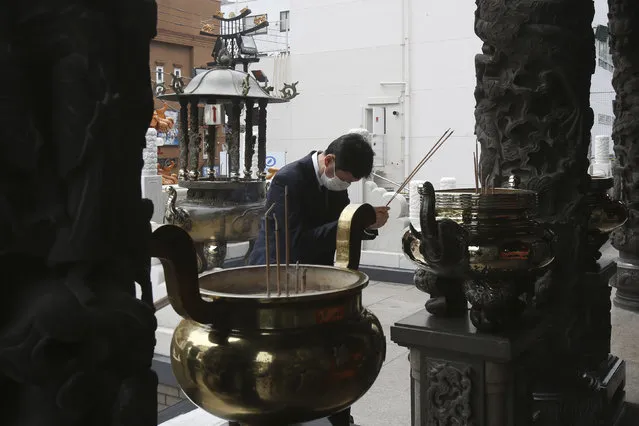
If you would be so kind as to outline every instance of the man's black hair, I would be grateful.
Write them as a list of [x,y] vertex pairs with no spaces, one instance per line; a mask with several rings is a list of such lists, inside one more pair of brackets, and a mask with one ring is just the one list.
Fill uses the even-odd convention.
[[350,133],[341,136],[332,142],[324,152],[325,155],[332,154],[335,156],[336,166],[336,170],[341,170],[345,172],[349,172],[357,179],[369,177],[372,171],[374,153],[372,148],[364,136],[356,133]]

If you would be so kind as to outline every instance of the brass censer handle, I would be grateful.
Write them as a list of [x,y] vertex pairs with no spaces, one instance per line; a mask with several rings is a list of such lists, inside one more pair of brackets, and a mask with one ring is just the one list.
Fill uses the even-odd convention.
[[170,225],[164,225],[153,232],[151,239],[150,253],[152,257],[159,258],[165,270],[167,293],[170,304],[180,316],[204,324],[211,324],[213,320],[213,307],[218,303],[202,300],[200,292],[198,278],[197,258],[193,241],[187,232],[178,226]]
[[338,220],[336,246],[336,259],[335,266],[354,270],[358,270],[361,256],[361,248],[363,233],[365,229],[375,224],[376,220],[376,213],[374,208],[369,204],[349,204],[342,212]]

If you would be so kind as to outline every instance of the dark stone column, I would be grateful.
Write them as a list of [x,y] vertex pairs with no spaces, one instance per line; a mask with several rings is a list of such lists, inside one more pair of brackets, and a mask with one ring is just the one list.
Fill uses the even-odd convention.
[[255,146],[256,140],[253,134],[253,115],[254,101],[250,99],[246,101],[246,108],[245,131],[245,141],[244,164],[244,179],[251,179],[252,175],[251,170],[253,162],[253,157],[255,153]]
[[199,128],[200,123],[199,118],[198,103],[197,99],[191,99],[189,102],[190,124],[188,133],[189,137],[188,150],[188,164],[187,175],[189,180],[197,180],[199,176],[199,157],[201,141],[200,137]]
[[609,19],[610,45],[614,66],[613,86],[616,92],[614,107],[615,119],[612,136],[619,165],[615,172],[621,199],[625,202],[630,211],[629,219],[625,226],[613,234],[613,246],[619,250],[618,270],[615,285],[617,289],[614,304],[619,307],[639,312],[639,141],[639,49],[639,3],[631,0],[609,0]]
[[215,180],[214,169],[215,165],[216,145],[216,136],[217,126],[213,125],[208,125],[208,135],[206,141],[206,147],[205,147],[208,159],[207,160],[207,165],[209,168],[209,180]]
[[[608,342],[593,342],[592,321],[609,318],[610,307],[605,296],[607,287],[606,273],[600,271],[596,261],[602,240],[593,251],[589,219],[593,209],[587,194],[592,191],[587,158],[593,114],[589,104],[590,79],[595,67],[594,36],[591,25],[594,12],[593,1],[575,0],[551,1],[525,0],[506,2],[477,0],[476,33],[484,43],[481,54],[477,56],[476,133],[482,147],[480,181],[496,187],[506,185],[509,176],[516,175],[521,179],[521,188],[535,190],[539,195],[541,220],[549,225],[556,235],[556,257],[550,279],[537,287],[532,314],[540,314],[551,324],[531,355],[530,375],[536,379],[535,396],[539,425],[569,424],[609,424],[612,400],[619,383],[608,389],[601,379],[601,371],[613,372],[616,378],[624,375],[619,360],[608,358],[609,335],[602,325],[596,336]],[[589,297],[595,287],[595,292],[600,298]]]
[[230,142],[228,149],[229,158],[228,162],[229,166],[229,175],[232,180],[239,180],[240,174],[240,119],[242,109],[242,105],[238,100],[234,100],[232,103],[230,118],[231,133]]
[[258,130],[258,179],[264,180],[266,176],[265,170],[266,166],[266,151],[267,109],[266,109],[268,104],[267,100],[260,100],[259,103]]
[[[0,190],[0,262],[2,293],[0,300],[0,384],[4,392],[0,404],[2,426],[157,426],[157,377],[151,369],[156,325],[151,294],[149,244],[152,204],[141,197],[142,151],[153,108],[149,63],[149,44],[156,31],[156,3],[151,0],[118,1],[111,3],[27,0],[4,3],[0,19],[0,74],[5,84],[0,95],[0,141],[4,155],[4,172]],[[136,298],[136,283],[141,284],[143,301]]]
[[187,98],[180,98],[180,112],[179,119],[180,123],[179,152],[179,172],[178,177],[181,181],[188,178],[187,172],[188,166],[189,138],[189,107],[188,109],[189,104]]

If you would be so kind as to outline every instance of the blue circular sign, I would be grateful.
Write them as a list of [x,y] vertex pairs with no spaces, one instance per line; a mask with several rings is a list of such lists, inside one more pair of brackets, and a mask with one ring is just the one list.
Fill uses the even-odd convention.
[[266,159],[266,165],[267,167],[271,167],[275,166],[276,162],[276,158],[273,156],[267,156]]

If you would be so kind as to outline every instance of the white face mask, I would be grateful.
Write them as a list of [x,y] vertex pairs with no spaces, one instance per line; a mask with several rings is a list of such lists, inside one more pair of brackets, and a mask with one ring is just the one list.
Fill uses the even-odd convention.
[[342,191],[346,190],[350,186],[350,182],[347,182],[342,180],[336,176],[329,178],[326,174],[326,168],[323,173],[320,177],[322,183],[328,190],[333,191]]

